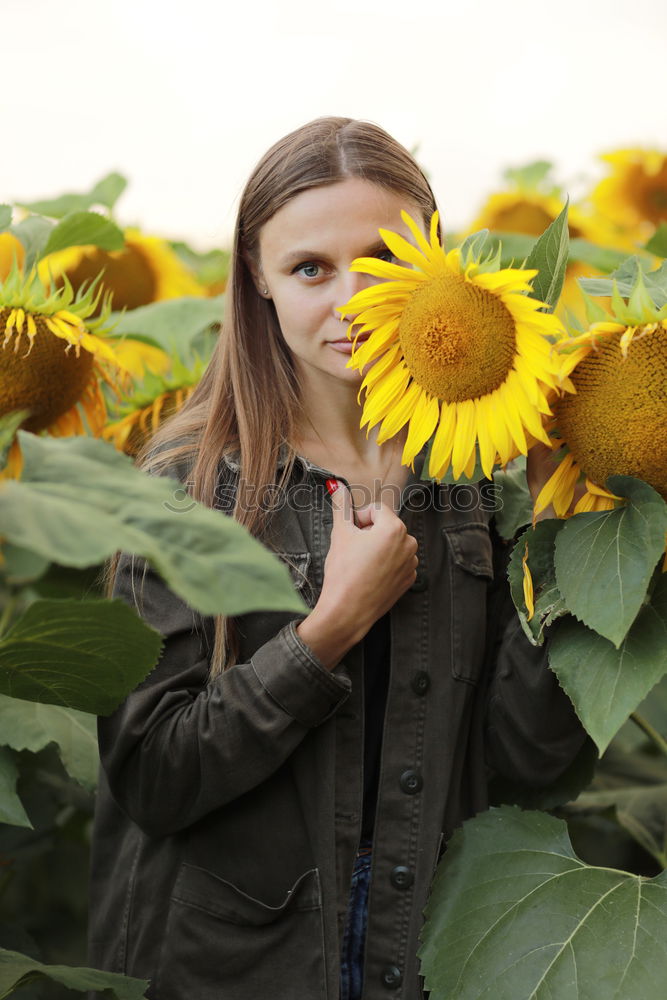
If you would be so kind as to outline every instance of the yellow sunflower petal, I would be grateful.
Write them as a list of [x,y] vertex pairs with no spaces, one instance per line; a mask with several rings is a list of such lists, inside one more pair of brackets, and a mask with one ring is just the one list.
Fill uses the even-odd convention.
[[452,456],[452,471],[454,479],[458,479],[466,466],[475,447],[477,430],[476,423],[477,412],[473,400],[467,400],[457,403],[457,424]]
[[408,434],[402,454],[402,464],[411,464],[416,456],[435,429],[438,420],[440,409],[437,398],[431,397],[422,389],[410,419]]

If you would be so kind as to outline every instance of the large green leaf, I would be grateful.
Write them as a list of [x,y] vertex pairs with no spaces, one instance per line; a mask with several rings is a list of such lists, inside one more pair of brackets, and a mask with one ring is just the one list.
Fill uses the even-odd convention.
[[124,246],[124,235],[115,223],[96,212],[78,211],[66,215],[51,231],[47,241],[40,253],[41,257],[72,246],[94,245],[108,251],[119,250]]
[[510,540],[514,538],[518,530],[531,522],[533,509],[532,499],[527,484],[525,468],[525,459],[521,456],[521,461],[517,460],[505,469],[496,469],[493,474],[493,480],[500,490],[498,508],[495,513],[495,519],[498,532],[503,539]]
[[88,968],[48,965],[20,953],[0,948],[0,997],[4,997],[15,991],[18,987],[33,980],[49,980],[63,985],[72,990],[83,991],[104,991],[105,996],[119,1000],[144,1000],[144,993],[150,981],[130,978],[120,975]]
[[117,320],[114,329],[114,335],[144,336],[149,338],[160,346],[168,353],[174,353],[187,363],[192,361],[191,345],[196,336],[222,320],[224,296],[210,298],[190,296],[153,303],[122,314],[112,314],[112,321]]
[[576,801],[568,806],[568,815],[589,815],[599,813],[607,815],[611,809],[616,820],[640,845],[664,867],[667,865],[665,854],[665,833],[667,829],[667,782],[645,786],[638,786],[591,790],[583,792]]
[[26,750],[37,752],[52,743],[56,744],[61,761],[69,775],[91,790],[96,784],[99,759],[97,741],[96,716],[61,705],[39,703],[0,695],[0,742],[16,750]]
[[526,261],[526,268],[537,268],[538,272],[532,283],[532,296],[548,304],[551,310],[556,306],[563,286],[569,251],[568,210],[568,201],[564,208],[539,238],[532,249]]
[[[541,645],[544,638],[544,629],[568,611],[556,583],[553,560],[555,539],[563,529],[564,521],[556,519],[544,519],[521,534],[512,551],[508,569],[508,577],[512,597],[525,633],[533,645]],[[534,594],[534,615],[528,620],[523,591],[523,560],[527,545],[528,549],[527,564],[531,574]]]
[[0,233],[5,232],[10,227],[12,218],[12,206],[5,204],[0,204]]
[[28,272],[36,262],[48,240],[50,234],[54,227],[54,223],[38,215],[28,217],[11,227],[11,231],[19,240],[25,249],[24,271]]
[[6,467],[9,450],[15,438],[17,431],[21,424],[29,416],[30,410],[15,410],[0,417],[0,468]]
[[287,567],[230,517],[194,502],[177,479],[147,475],[136,468],[131,460],[108,443],[83,436],[58,439],[18,431],[25,463],[21,480],[0,482],[0,533],[15,544],[36,552],[53,562],[80,567],[98,564],[119,550],[145,556],[178,595],[203,614],[237,615],[258,610],[308,611],[293,587]]
[[663,577],[656,585],[650,604],[644,605],[619,649],[603,637],[570,617],[556,624],[549,646],[549,663],[572,702],[582,723],[602,753],[625,720],[667,671],[667,577]]
[[619,646],[642,605],[650,578],[663,551],[667,529],[667,505],[651,486],[630,477],[614,476],[609,479],[607,486],[613,493],[627,499],[626,503],[610,511],[585,513],[570,518],[556,540],[554,561],[557,585],[569,610],[582,622]]
[[97,714],[108,714],[143,679],[156,663],[162,644],[159,632],[145,624],[123,600],[36,600],[0,640],[0,693],[16,698],[59,705]]
[[18,776],[18,769],[16,763],[16,754],[5,746],[0,746],[0,823],[23,827],[33,828],[22,803],[16,791],[16,783]]
[[28,203],[21,203],[22,207],[39,214],[59,219],[72,212],[86,211],[94,205],[102,205],[109,209],[113,208],[116,201],[127,185],[127,180],[120,174],[113,172],[100,180],[88,193],[67,193],[52,199],[45,199]]
[[569,255],[571,261],[579,261],[604,272],[610,272],[619,267],[628,255],[624,252],[608,247],[602,247],[581,238],[572,238],[570,242]]
[[629,298],[636,284],[638,272],[642,273],[645,287],[658,309],[667,303],[667,261],[663,262],[658,269],[648,272],[649,261],[637,255],[633,255],[625,259],[621,265],[606,278],[579,279],[580,286],[591,296],[602,296],[607,297],[613,294],[615,283],[622,297]]
[[574,854],[565,823],[545,814],[504,807],[476,816],[455,834],[437,872],[427,909],[419,956],[430,1000],[641,1000],[664,1000],[667,975],[667,873],[650,880],[621,871],[587,866]]

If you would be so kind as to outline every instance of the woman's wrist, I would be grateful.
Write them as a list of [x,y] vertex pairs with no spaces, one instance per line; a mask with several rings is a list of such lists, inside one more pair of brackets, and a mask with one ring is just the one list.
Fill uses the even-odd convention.
[[328,670],[333,670],[348,651],[362,638],[365,633],[356,622],[348,622],[316,606],[313,610],[295,629],[300,639],[307,645]]

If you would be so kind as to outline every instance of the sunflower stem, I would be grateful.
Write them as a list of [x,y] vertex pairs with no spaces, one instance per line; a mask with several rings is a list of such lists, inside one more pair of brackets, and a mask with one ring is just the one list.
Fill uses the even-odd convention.
[[667,740],[642,716],[636,712],[630,714],[630,718],[644,733],[665,756],[667,756]]

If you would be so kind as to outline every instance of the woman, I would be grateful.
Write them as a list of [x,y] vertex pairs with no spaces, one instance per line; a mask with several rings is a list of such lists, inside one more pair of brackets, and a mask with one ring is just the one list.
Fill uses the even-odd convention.
[[[377,233],[381,226],[409,236],[400,209],[426,222],[436,207],[428,181],[407,151],[376,126],[337,117],[314,121],[279,141],[261,160],[243,192],[235,235],[224,331],[201,383],[184,409],[156,434],[143,457],[146,469],[178,475],[196,498],[237,518],[287,563],[311,613],[252,613],[231,622],[200,617],[169,591],[153,571],[123,555],[115,568],[115,591],[165,635],[160,664],[113,715],[98,722],[102,765],[92,861],[91,962],[97,966],[151,980],[151,999],[310,1000],[422,996],[417,956],[423,909],[444,839],[458,823],[487,805],[487,770],[533,785],[548,784],[569,764],[585,737],[540,652],[525,641],[504,584],[505,548],[492,530],[487,503],[456,503],[456,490],[420,482],[424,450],[411,470],[400,463],[404,433],[382,446],[359,428],[359,374],[346,367],[351,352],[336,308],[375,279],[348,271],[353,258],[389,255]],[[280,488],[286,504],[261,503],[266,485]],[[532,461],[533,489],[541,483]]]

